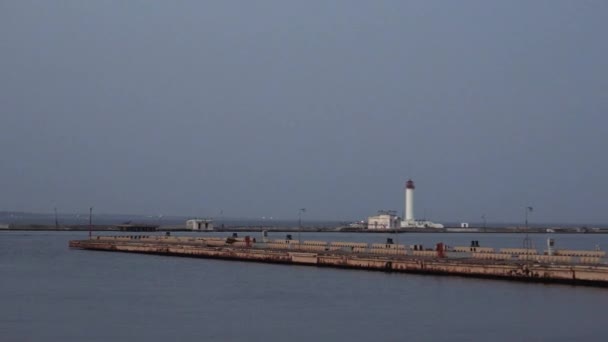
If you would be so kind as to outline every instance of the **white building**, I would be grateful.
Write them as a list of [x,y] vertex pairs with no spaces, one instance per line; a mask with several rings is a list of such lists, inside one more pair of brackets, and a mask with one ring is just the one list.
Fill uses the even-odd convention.
[[443,224],[436,223],[426,220],[415,220],[413,221],[408,221],[410,222],[404,221],[400,224],[402,228],[444,228]]
[[379,211],[377,215],[368,217],[368,229],[373,230],[378,229],[376,230],[389,229],[396,229],[400,227],[401,223],[401,218],[397,216],[394,211]]
[[210,231],[214,229],[213,222],[213,220],[209,219],[190,219],[186,221],[186,228],[191,230],[198,231]]

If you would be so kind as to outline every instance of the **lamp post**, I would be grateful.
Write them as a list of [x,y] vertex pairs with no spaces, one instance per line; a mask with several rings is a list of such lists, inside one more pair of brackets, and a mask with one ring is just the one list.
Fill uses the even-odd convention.
[[530,249],[532,246],[531,241],[529,237],[528,221],[528,217],[529,213],[533,211],[533,207],[532,206],[528,206],[526,207],[525,208],[525,227],[526,235],[524,241],[524,248],[526,249]]
[[528,216],[529,212],[531,212],[533,211],[533,207],[529,206],[525,208],[525,227],[527,230],[528,226]]
[[486,230],[486,216],[484,213],[481,217],[483,221],[483,229],[485,233]]
[[299,208],[298,215],[298,228],[301,228],[301,219],[302,213],[305,213],[306,212],[306,208],[301,208],[300,210]]
[[301,249],[301,231],[302,227],[301,222],[301,218],[302,214],[306,212],[306,208],[300,208],[298,211],[298,248]]
[[92,237],[92,215],[93,207],[90,207],[89,210],[89,239],[93,238]]

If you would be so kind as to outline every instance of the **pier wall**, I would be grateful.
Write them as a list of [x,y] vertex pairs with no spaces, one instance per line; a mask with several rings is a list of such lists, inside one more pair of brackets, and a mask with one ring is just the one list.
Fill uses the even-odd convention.
[[552,282],[601,286],[608,286],[608,266],[599,265],[540,263],[531,256],[529,260],[491,260],[476,258],[451,259],[438,257],[430,251],[420,251],[426,255],[378,255],[367,253],[347,253],[336,250],[313,252],[302,250],[276,249],[227,246],[215,246],[194,241],[176,240],[169,242],[158,239],[136,239],[118,238],[120,239],[78,240],[70,241],[70,247],[93,250],[154,254],[262,262],[305,265],[411,273],[451,275],[525,281]]

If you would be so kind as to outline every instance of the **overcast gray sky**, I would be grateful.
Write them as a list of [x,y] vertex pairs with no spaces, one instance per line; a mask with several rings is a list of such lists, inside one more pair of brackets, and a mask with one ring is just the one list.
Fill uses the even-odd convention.
[[403,184],[410,176],[416,183],[416,214],[440,221],[476,221],[485,213],[489,221],[521,221],[526,205],[534,206],[531,222],[608,222],[608,37],[608,1],[171,1],[2,1],[0,8],[0,210],[85,212],[90,205],[105,213],[216,215],[223,209],[225,216],[294,218],[303,206],[309,219],[359,219],[382,209],[403,210]]

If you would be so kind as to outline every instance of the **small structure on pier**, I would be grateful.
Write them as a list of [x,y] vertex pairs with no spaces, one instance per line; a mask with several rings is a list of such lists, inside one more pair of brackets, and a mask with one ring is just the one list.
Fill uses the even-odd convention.
[[213,220],[211,219],[202,219],[196,218],[194,219],[190,219],[186,221],[186,228],[190,230],[197,231],[210,231],[214,230]]
[[134,224],[129,222],[127,223],[121,224],[116,226],[117,229],[121,231],[142,232],[151,232],[156,231],[158,227],[157,225],[143,224]]
[[368,217],[368,223],[367,228],[373,230],[392,229],[396,229],[400,227],[401,223],[401,217],[397,216],[395,211],[391,210],[379,210],[377,215]]

